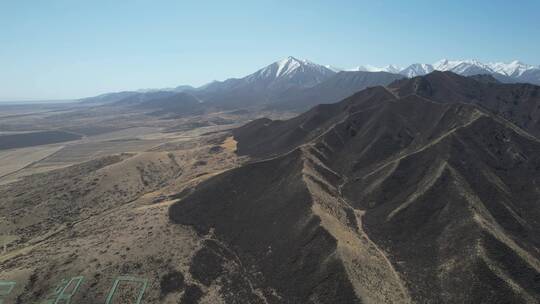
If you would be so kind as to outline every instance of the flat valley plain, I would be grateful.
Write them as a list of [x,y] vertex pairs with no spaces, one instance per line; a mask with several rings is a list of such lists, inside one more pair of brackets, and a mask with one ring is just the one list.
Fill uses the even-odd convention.
[[[243,163],[245,159],[235,154],[236,144],[229,130],[261,116],[288,118],[290,113],[246,112],[221,112],[185,117],[165,118],[113,107],[93,107],[74,104],[0,107],[0,139],[4,136],[17,143],[16,147],[0,147],[0,281],[16,283],[12,290],[5,289],[4,303],[52,303],[61,298],[68,303],[105,303],[110,294],[110,303],[135,303],[144,283],[143,303],[177,303],[180,297],[184,303],[218,303],[224,300],[219,291],[225,283],[217,283],[207,286],[193,278],[193,274],[206,269],[193,269],[192,260],[199,249],[213,239],[200,237],[189,227],[170,223],[168,207],[201,181]],[[117,290],[111,291],[116,278],[130,278],[136,281],[119,281]],[[228,265],[236,269],[240,265]]]

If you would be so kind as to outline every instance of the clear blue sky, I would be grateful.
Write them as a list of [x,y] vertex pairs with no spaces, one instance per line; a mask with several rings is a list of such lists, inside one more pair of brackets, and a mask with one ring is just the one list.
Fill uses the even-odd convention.
[[183,84],[200,85],[210,81],[242,76],[283,57],[290,55],[340,67],[350,67],[363,64],[383,65],[391,63],[405,65],[415,62],[433,62],[444,57],[455,59],[475,58],[484,61],[507,61],[518,59],[531,64],[540,65],[540,0],[501,0],[449,1],[426,0],[388,1],[299,1],[197,1],[43,0],[0,0],[0,100],[55,99],[84,97],[112,91],[167,87]]

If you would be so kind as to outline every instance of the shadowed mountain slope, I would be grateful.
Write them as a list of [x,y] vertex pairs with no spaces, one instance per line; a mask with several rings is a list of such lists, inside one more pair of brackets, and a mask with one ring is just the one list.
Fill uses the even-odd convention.
[[383,88],[373,88],[357,94],[337,104],[320,106],[288,121],[257,120],[235,131],[239,153],[258,157],[279,156],[247,165],[216,177],[203,184],[191,195],[171,207],[170,216],[174,222],[195,227],[200,234],[216,237],[237,254],[262,290],[274,290],[264,294],[268,303],[409,303],[536,303],[540,298],[540,222],[539,190],[536,185],[540,180],[540,142],[510,123],[472,104],[434,102],[415,95],[397,99]]
[[[275,159],[252,164],[228,172],[210,180],[181,202],[172,206],[169,212],[174,222],[193,226],[201,235],[217,239],[240,260],[246,270],[244,274],[259,292],[259,300],[250,303],[386,303],[408,302],[408,295],[404,290],[401,282],[384,256],[377,248],[359,229],[356,212],[340,198],[333,184],[339,177],[326,168],[318,159],[307,151],[298,149]],[[228,280],[229,275],[225,274],[215,279]]]
[[137,108],[144,109],[149,109],[154,110],[153,114],[159,115],[172,113],[173,114],[187,115],[200,114],[209,109],[196,97],[189,93],[180,92],[173,95],[161,97],[153,100],[144,101],[136,105]]
[[448,103],[457,102],[477,104],[506,119],[536,136],[540,136],[540,87],[529,84],[504,84],[491,81],[487,82],[473,78],[461,76],[450,72],[440,72],[436,71],[428,75],[396,81],[389,88],[399,96],[405,96],[413,94],[419,95],[437,102]]
[[273,109],[283,109],[306,110],[316,105],[321,104],[334,103],[339,101],[369,87],[380,86],[385,86],[397,80],[404,78],[402,75],[385,72],[346,71],[341,71],[322,82],[311,88],[294,91],[290,91],[285,94],[269,107]]
[[253,121],[233,131],[234,136],[238,139],[237,153],[241,155],[263,156],[274,155],[289,151],[294,148],[322,134],[327,128],[343,119],[351,113],[357,111],[362,108],[368,108],[379,105],[382,101],[395,99],[394,95],[383,87],[374,87],[362,91],[338,103],[332,104],[321,104],[302,114],[289,120],[283,121],[278,120],[274,121],[264,118]]
[[[146,102],[163,98],[173,96],[177,93],[170,91],[158,91],[154,92],[129,92],[132,94],[126,94],[127,96],[117,100],[109,103],[119,106],[136,106]],[[113,96],[117,96],[115,95],[111,94]]]

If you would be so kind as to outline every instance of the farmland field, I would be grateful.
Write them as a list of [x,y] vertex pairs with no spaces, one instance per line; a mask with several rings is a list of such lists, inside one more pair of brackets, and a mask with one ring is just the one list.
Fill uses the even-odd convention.
[[0,135],[0,150],[29,147],[34,146],[63,142],[76,140],[81,138],[82,136],[78,134],[62,131],[42,131],[36,132],[4,135]]
[[0,178],[19,170],[36,162],[62,149],[63,145],[47,145],[49,146],[32,147],[17,149],[0,151]]

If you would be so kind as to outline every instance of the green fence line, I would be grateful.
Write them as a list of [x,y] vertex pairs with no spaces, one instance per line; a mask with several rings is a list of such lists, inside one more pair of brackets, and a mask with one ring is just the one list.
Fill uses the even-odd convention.
[[[60,300],[65,300],[65,304],[70,304],[72,296],[76,293],[84,278],[83,276],[80,276],[76,277],[72,277],[69,281],[63,288],[58,296],[54,302],[54,304],[58,304]],[[77,281],[75,286],[71,293],[67,294],[65,294],[66,291],[71,285],[73,281]]]
[[125,281],[130,282],[141,283],[142,285],[138,295],[137,300],[135,304],[140,304],[142,301],[143,296],[145,291],[147,287],[147,280],[128,276],[119,276],[121,277],[117,277],[110,292],[108,296],[105,304],[112,304],[112,300],[120,282]]
[[[84,276],[78,276],[68,279],[63,279],[56,287],[53,294],[49,294],[50,299],[40,302],[44,304],[70,304],[72,298],[79,289],[84,279]],[[118,276],[115,280],[113,285],[107,297],[105,304],[112,304],[114,296],[121,282],[131,282],[141,284],[136,302],[133,304],[141,304],[144,293],[148,285],[148,280],[129,276]],[[14,281],[0,281],[0,304],[4,304],[4,300],[2,298],[10,294],[13,290],[16,284]],[[68,289],[74,284],[76,285],[71,290],[71,292],[67,293]]]
[[3,304],[4,302],[3,297],[7,296],[11,293],[14,288],[16,284],[16,282],[12,281],[0,281],[0,304]]

